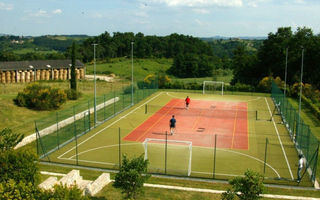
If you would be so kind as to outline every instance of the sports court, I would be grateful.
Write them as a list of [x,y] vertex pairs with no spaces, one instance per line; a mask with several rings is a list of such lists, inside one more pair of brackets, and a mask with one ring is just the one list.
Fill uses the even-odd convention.
[[[123,139],[130,141],[143,142],[146,138],[163,139],[163,135],[167,132],[169,140],[176,140],[191,141],[193,146],[210,147],[214,147],[214,135],[216,135],[220,138],[223,138],[223,142],[219,143],[217,147],[219,148],[242,149],[248,149],[248,133],[247,110],[247,102],[223,102],[203,100],[193,100],[188,109],[186,109],[184,99],[173,99],[164,106],[134,130],[127,136]],[[169,123],[169,122],[173,114],[178,122],[177,123],[176,131],[174,135],[170,135]]]
[[[228,179],[232,177],[242,175],[248,168],[265,175],[265,182],[280,182],[286,184],[295,184],[297,153],[284,125],[280,123],[282,117],[272,114],[275,107],[270,97],[191,93],[159,91],[129,109],[119,114],[80,137],[48,155],[50,162],[62,163],[108,169],[118,169],[121,161],[121,155],[125,154],[129,157],[144,155],[149,161],[149,173],[155,173],[205,178]],[[172,115],[177,119],[175,135],[169,135],[169,121]],[[185,97],[190,95],[191,101],[189,109],[185,108]],[[49,159],[45,156],[43,160]],[[306,180],[306,184],[311,183]]]

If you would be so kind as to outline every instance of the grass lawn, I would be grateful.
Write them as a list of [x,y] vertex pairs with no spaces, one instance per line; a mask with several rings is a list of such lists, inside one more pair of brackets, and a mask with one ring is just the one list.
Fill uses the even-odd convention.
[[[78,81],[78,87],[79,91],[83,94],[81,98],[75,101],[68,100],[59,110],[46,111],[42,111],[32,110],[27,108],[16,106],[13,101],[19,91],[21,91],[25,88],[27,84],[0,84],[0,121],[3,123],[0,123],[0,130],[4,128],[10,128],[16,132],[21,133],[28,135],[34,133],[35,126],[34,125],[34,121],[51,116],[55,116],[57,111],[63,111],[61,110],[71,109],[71,107],[81,104],[85,104],[89,100],[93,100],[93,90],[94,86],[93,81]],[[97,81],[97,96],[100,96],[109,92],[116,87],[121,86],[122,83],[116,84],[109,83],[102,81]],[[69,81],[60,81],[58,82],[42,82],[43,84],[48,85],[52,87],[58,88],[65,89],[69,88]]]
[[[172,63],[172,59],[160,58],[162,59],[134,59],[133,62],[133,71],[135,79],[142,80],[148,75],[151,74],[156,74],[160,71],[165,71],[171,67]],[[96,73],[99,74],[103,74],[107,75],[113,73],[118,76],[132,80],[131,79],[131,59],[129,58],[114,58],[116,59],[111,59],[111,61],[104,63],[97,63],[96,66]],[[91,64],[86,65],[86,73],[89,74],[93,74],[93,70],[94,66],[93,63],[89,63]]]

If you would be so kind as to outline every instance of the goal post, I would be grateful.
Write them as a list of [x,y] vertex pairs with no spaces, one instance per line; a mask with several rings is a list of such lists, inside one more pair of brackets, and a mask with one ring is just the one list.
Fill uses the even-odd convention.
[[[143,143],[144,149],[144,160],[148,159],[151,167],[159,169],[164,167],[164,163],[168,162],[168,168],[173,171],[184,171],[189,177],[191,174],[192,152],[192,141],[171,140],[151,138],[146,138]],[[168,158],[164,158],[165,153],[166,149],[167,147]]]
[[212,92],[216,91],[221,90],[221,95],[225,94],[224,93],[224,82],[220,81],[203,81],[203,94],[210,93],[207,91],[214,91]]

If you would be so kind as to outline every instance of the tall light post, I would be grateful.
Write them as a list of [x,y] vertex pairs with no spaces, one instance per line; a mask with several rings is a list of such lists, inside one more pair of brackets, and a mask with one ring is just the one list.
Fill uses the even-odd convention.
[[131,80],[131,85],[132,83],[131,88],[131,100],[132,100],[131,104],[133,105],[134,104],[133,93],[133,46],[134,42],[131,42],[131,77],[132,75]]
[[94,126],[96,126],[97,120],[96,104],[96,46],[99,45],[95,43],[91,45],[95,46],[94,47]]
[[284,97],[286,97],[286,90],[287,76],[287,71],[288,57],[288,46],[286,49],[286,56],[285,71],[285,77],[284,92]]
[[298,125],[298,134],[300,134],[301,128],[300,129],[301,109],[301,105],[302,89],[302,84],[303,74],[303,70],[304,54],[304,47],[302,47],[302,53],[301,66],[301,70],[300,85],[300,89],[299,104],[299,112],[298,116],[299,114]]

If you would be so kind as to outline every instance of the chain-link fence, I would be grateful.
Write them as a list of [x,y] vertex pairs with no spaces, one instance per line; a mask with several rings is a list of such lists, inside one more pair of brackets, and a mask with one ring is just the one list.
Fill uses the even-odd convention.
[[309,126],[304,122],[299,113],[293,106],[285,96],[282,90],[273,82],[272,85],[272,98],[276,106],[289,133],[292,140],[295,144],[297,150],[299,154],[303,154],[307,162],[307,168],[310,168],[309,172],[311,176],[312,181],[315,181],[316,175],[318,158],[319,146],[319,141],[312,132]]
[[120,89],[111,92],[102,96],[96,97],[96,104],[93,99],[64,110],[56,112],[56,113],[40,120],[35,121],[37,152],[41,159],[45,159],[50,161],[49,155],[69,143],[77,140],[81,136],[88,132],[100,124],[114,117],[157,91],[157,81],[154,81],[148,84],[139,84],[139,87],[129,85]]

